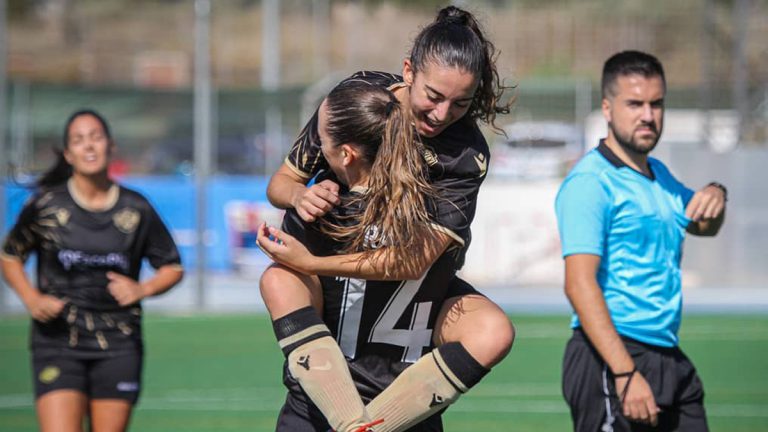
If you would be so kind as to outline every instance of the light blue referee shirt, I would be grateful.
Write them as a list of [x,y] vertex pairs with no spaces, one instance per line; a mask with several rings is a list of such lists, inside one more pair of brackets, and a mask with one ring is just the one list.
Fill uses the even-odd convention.
[[[685,230],[691,220],[685,216],[685,209],[694,192],[678,182],[660,161],[649,157],[648,162],[652,176],[648,177],[626,165],[601,141],[600,145],[586,154],[566,177],[558,193],[555,204],[563,257],[575,254],[590,254],[600,256],[601,260],[597,275],[597,281],[602,290],[613,322],[619,334],[649,344],[666,347],[677,346],[681,318],[682,300],[680,263]],[[575,312],[570,325],[574,328],[581,326]]]

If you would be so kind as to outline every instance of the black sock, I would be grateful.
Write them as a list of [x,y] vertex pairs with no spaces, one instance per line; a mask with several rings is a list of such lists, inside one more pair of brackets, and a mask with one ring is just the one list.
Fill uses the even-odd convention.
[[459,391],[463,393],[478,383],[490,370],[484,367],[472,357],[460,342],[449,342],[437,348],[435,355],[438,366],[446,377]]
[[273,329],[281,349],[286,357],[296,348],[309,342],[316,339],[327,336],[331,336],[331,333],[314,308],[308,306],[290,313],[272,322]]

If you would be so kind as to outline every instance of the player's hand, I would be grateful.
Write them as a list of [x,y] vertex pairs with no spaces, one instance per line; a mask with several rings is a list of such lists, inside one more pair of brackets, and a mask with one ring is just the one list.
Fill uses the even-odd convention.
[[40,295],[31,300],[26,306],[32,318],[37,321],[45,323],[57,317],[65,307],[66,301],[47,294],[40,294]]
[[301,219],[307,222],[312,222],[325,214],[340,203],[339,192],[339,185],[331,180],[324,180],[305,189],[294,201],[293,206]]
[[719,217],[725,208],[725,194],[723,190],[715,186],[710,186],[705,187],[694,194],[686,208],[686,216],[694,222],[698,222]]
[[109,292],[117,301],[122,307],[136,303],[147,296],[147,295],[143,287],[136,280],[116,272],[107,272],[107,277],[109,281],[107,288]]
[[654,396],[648,383],[640,372],[636,372],[629,383],[629,388],[625,390],[629,377],[617,377],[615,381],[617,393],[620,397],[625,394],[622,407],[624,416],[631,421],[649,424],[656,427],[658,420],[658,414],[660,410],[656,404]]
[[311,262],[314,257],[304,245],[295,238],[279,229],[262,224],[259,228],[257,234],[257,245],[275,262],[286,266],[305,274],[310,274],[310,270]]

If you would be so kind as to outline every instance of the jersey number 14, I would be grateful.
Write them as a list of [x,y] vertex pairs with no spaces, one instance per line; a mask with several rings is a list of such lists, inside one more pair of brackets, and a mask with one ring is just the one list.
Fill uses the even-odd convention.
[[[395,328],[413,300],[425,277],[418,280],[402,281],[382,310],[366,339],[370,343],[382,343],[402,347],[404,349],[401,361],[413,363],[421,357],[423,348],[431,345],[432,330],[428,328],[432,302],[417,302],[413,304],[409,325],[407,329]],[[343,353],[350,358],[354,358],[356,354],[364,298],[366,286],[366,281],[361,279],[339,278],[345,282],[344,292],[340,314],[337,339]]]

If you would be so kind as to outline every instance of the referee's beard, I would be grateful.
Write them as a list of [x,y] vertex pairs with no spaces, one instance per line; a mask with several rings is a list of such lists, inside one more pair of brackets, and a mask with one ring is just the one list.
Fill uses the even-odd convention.
[[644,123],[642,126],[648,127],[654,134],[653,138],[638,139],[636,135],[636,130],[634,130],[628,134],[625,134],[620,131],[614,126],[613,122],[608,122],[608,126],[617,142],[624,149],[633,153],[646,155],[656,148],[656,146],[661,135],[661,130],[657,127],[655,123]]

